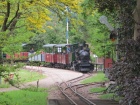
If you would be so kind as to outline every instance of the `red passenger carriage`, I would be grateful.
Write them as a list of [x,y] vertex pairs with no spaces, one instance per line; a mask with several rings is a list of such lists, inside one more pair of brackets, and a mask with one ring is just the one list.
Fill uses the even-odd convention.
[[[47,44],[43,46],[45,49],[46,54],[45,55],[45,62],[50,64],[48,66],[60,68],[70,68],[72,61],[72,56],[73,52],[72,54],[73,49],[73,45],[63,44]],[[70,50],[71,48],[71,51],[69,51],[67,50],[68,46]]]
[[11,55],[6,54],[6,59],[8,60],[13,59],[15,61],[27,61],[28,59],[28,52],[21,52],[19,53],[15,53],[13,57],[9,56]]
[[[59,44],[54,46],[56,51],[57,57],[57,66],[59,66],[61,68],[67,68],[65,67],[69,68],[71,66],[72,58],[71,60],[72,56],[72,45],[66,44]],[[69,46],[70,51],[66,50],[68,49]]]
[[35,47],[35,44],[22,44],[23,50],[22,52],[16,53],[12,55],[14,56],[12,56],[8,54],[6,54],[6,60],[13,60],[14,62],[23,61],[21,62],[26,61],[24,62],[28,61],[29,56],[29,52],[28,52],[31,48]]
[[43,45],[43,46],[45,50],[45,62],[50,64],[48,65],[50,66],[54,66],[55,63],[57,63],[57,56],[54,50],[54,46],[57,44],[45,44],[47,45]]

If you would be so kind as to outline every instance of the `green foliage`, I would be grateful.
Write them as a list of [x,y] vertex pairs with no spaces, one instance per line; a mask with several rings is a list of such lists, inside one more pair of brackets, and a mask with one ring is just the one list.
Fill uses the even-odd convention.
[[[138,105],[140,104],[139,99],[140,95],[137,93],[140,93],[139,88],[140,84],[139,75],[139,48],[138,48],[140,40],[137,40],[136,42],[132,40],[124,40],[126,39],[130,39],[133,37],[134,31],[137,29],[134,29],[134,22],[135,16],[134,19],[132,15],[134,12],[132,11],[136,10],[136,2],[137,4],[139,0],[105,0],[107,1],[101,0],[85,0],[85,5],[88,5],[94,1],[95,1],[95,6],[96,10],[104,15],[105,15],[110,19],[108,19],[110,23],[114,23],[114,25],[118,32],[118,43],[119,45],[117,50],[119,55],[120,61],[119,59],[113,67],[113,68],[109,70],[110,74],[110,79],[115,81],[116,85],[115,83],[116,88],[115,89],[117,94],[124,97],[124,98],[122,101],[123,105]],[[106,51],[104,52],[108,51],[109,48],[107,44]],[[105,39],[104,41],[104,44],[108,43]],[[90,16],[88,16],[84,15],[86,19]],[[115,51],[112,47],[111,49],[113,49],[113,53]],[[98,29],[102,29],[103,31],[103,27]],[[137,23],[135,19],[135,24]],[[92,29],[91,32],[93,32]],[[107,32],[106,36],[108,34]],[[93,8],[93,10],[92,13],[94,10]],[[97,32],[100,33],[102,32]],[[91,40],[92,41],[94,38]]]
[[27,42],[29,42],[29,38],[33,36],[35,34],[29,31],[25,30],[25,26],[23,29],[22,27],[19,31],[19,29],[15,30],[14,35],[13,35],[6,39],[5,46],[3,46],[3,52],[7,53],[8,54],[12,55],[16,52],[18,52],[22,51],[22,47],[23,49],[22,44],[22,43]]
[[116,84],[114,89],[117,94],[122,97],[124,97],[122,101],[123,104],[124,102],[124,105],[128,105],[128,103],[130,103],[134,105],[139,105],[140,89],[140,52],[140,37],[137,41],[130,39],[129,40],[125,40],[121,43],[119,45],[119,52],[121,52],[121,59],[117,62],[114,65],[110,70],[109,68],[109,78],[110,80],[114,80]]
[[42,89],[34,90],[35,89],[33,86],[33,88],[22,90],[8,92],[0,93],[0,105],[45,105],[47,104],[47,100],[46,99],[48,95],[46,91],[46,89]]
[[[2,72],[3,73],[6,72],[7,76],[10,72],[14,72],[19,66],[17,65],[13,66],[15,65],[3,64],[5,65],[0,65],[0,75],[3,76]],[[7,75],[7,73],[8,73],[8,74]]]
[[3,47],[6,42],[8,32],[7,31],[5,32],[0,32],[0,48]]
[[[16,84],[15,83],[15,80],[14,82],[13,77],[12,79],[10,75],[15,75],[15,71],[19,68],[24,66],[22,64],[12,65],[6,64],[2,64],[4,65],[0,65],[0,78],[2,79],[3,77],[4,81],[2,82],[5,82],[5,81],[12,85]],[[17,74],[16,76],[18,76]],[[0,81],[1,82],[3,81]]]
[[[20,45],[23,43],[28,43],[31,37],[35,34],[45,33],[47,29],[48,33],[46,41],[48,37],[50,39],[46,43],[64,43],[65,35],[65,31],[64,24],[62,28],[62,24],[58,23],[60,26],[61,27],[57,26],[57,29],[53,23],[51,24],[52,28],[54,25],[55,29],[53,30],[48,31],[50,28],[50,26],[47,26],[46,23],[47,22],[51,20],[49,13],[52,12],[56,14],[57,14],[57,19],[59,16],[59,19],[63,17],[67,17],[72,18],[71,14],[66,12],[66,6],[69,6],[70,10],[74,12],[74,13],[79,12],[80,12],[79,1],[81,0],[74,0],[73,2],[65,1],[66,0],[58,1],[53,1],[43,0],[37,1],[39,0],[30,1],[26,1],[22,0],[18,1],[10,0],[2,0],[2,2],[0,2],[1,11],[0,14],[0,26],[1,30],[0,35],[0,48],[3,47],[5,48],[2,50],[9,54],[12,52],[11,56],[14,52],[18,52],[22,49]],[[40,48],[42,39],[38,39],[38,37],[33,39],[33,42],[40,42],[38,46],[39,46]],[[76,21],[78,20],[71,22],[73,24],[79,21]],[[56,21],[54,20],[52,19],[52,21]],[[59,31],[58,33],[56,32]]]
[[84,17],[85,18],[88,16],[92,13],[95,6],[95,0],[84,0],[81,4],[81,5],[83,9],[82,14]]
[[36,47],[40,49],[42,49],[42,46],[45,44],[51,44],[49,43],[53,44],[66,43],[65,29],[63,24],[61,23],[63,22],[58,22],[60,23],[54,23],[53,25],[53,23],[48,26],[53,27],[51,29],[47,29],[46,27],[46,33],[41,34],[37,35],[31,39],[31,42],[34,43],[38,43]]
[[[98,12],[97,8],[96,8],[94,0],[90,1],[92,0],[85,1],[87,0],[85,0],[82,5],[83,9],[82,17],[83,16],[84,25],[82,29],[83,32],[84,30],[84,39],[90,44],[89,48],[90,46],[91,51],[99,57],[104,57],[102,56],[109,57],[114,57],[112,56],[116,54],[114,52],[115,50],[115,46],[112,44],[115,44],[111,42],[109,38],[110,34],[110,33],[105,25],[102,25],[99,21],[99,19],[102,14]],[[114,22],[111,16],[109,19],[108,19],[110,23],[113,23]],[[112,24],[113,26],[115,25],[113,24]],[[88,5],[89,7],[86,6]]]
[[[50,43],[55,44],[66,43],[66,18],[64,15],[60,21],[59,19],[55,14],[51,14],[51,16],[52,20],[46,23],[46,26],[48,27],[45,28],[46,32],[41,34],[38,34],[30,40],[32,41],[30,42],[34,43],[38,43],[37,46],[40,49],[42,49],[42,45]],[[75,23],[71,23],[74,22],[70,19],[72,18],[73,19],[72,17],[69,17],[69,43],[76,43],[82,40],[83,40],[82,33],[78,31],[78,27],[81,27],[77,24],[73,25]],[[79,20],[78,18],[77,21]]]
[[97,10],[101,13],[103,13],[110,18],[110,17],[113,18],[114,22],[114,25],[115,23],[117,27],[114,28],[119,28],[118,32],[118,36],[119,40],[122,40],[124,38],[128,38],[128,39],[133,37],[133,33],[134,21],[132,17],[132,11],[135,9],[136,3],[137,0],[111,0],[113,1],[109,0],[106,0],[106,4],[103,0],[95,0],[96,5],[95,7],[99,9]]

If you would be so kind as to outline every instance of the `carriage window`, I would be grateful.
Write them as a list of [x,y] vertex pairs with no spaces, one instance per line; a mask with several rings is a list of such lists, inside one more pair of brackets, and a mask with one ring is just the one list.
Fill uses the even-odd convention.
[[61,47],[56,48],[58,49],[58,53],[61,53]]

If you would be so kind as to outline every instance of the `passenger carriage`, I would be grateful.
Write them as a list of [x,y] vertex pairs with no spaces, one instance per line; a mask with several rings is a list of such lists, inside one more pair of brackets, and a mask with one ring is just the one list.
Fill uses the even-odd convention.
[[6,54],[6,60],[13,60],[15,62],[20,62],[18,61],[27,62],[28,61],[29,53],[29,49],[35,46],[35,44],[23,44],[21,45],[23,49],[23,51],[18,53],[13,54],[13,56],[12,56],[8,54]]
[[[59,68],[65,68],[70,69],[73,61],[75,60],[75,54],[74,52],[78,45],[79,44],[45,44],[47,45],[43,45],[43,47],[45,50],[45,61],[48,65],[47,66]],[[69,47],[69,51],[68,49]]]
[[45,53],[43,52],[37,51],[38,49],[36,46],[36,44],[28,44],[28,46],[26,46],[26,49],[28,49],[28,61],[30,62],[34,62],[38,63],[39,62],[40,63],[45,61],[44,56],[45,58]]
[[[64,44],[59,44],[54,46],[56,51],[56,53],[57,61],[55,66],[61,68],[70,68],[72,60],[72,45]],[[67,49],[68,45],[71,51],[68,52]]]
[[13,57],[9,56],[11,55],[6,54],[6,58],[7,60],[11,60],[11,59],[15,61],[28,61],[28,52],[18,52],[20,53],[15,53]]
[[45,60],[45,63],[47,63],[46,67],[47,66],[53,67],[57,62],[57,59],[56,54],[54,50],[54,46],[57,44],[45,44],[47,45],[43,45],[43,47],[45,51],[45,58],[44,56]]
[[31,53],[29,51],[28,56],[29,54],[28,59],[31,63],[32,61],[37,62],[45,62],[45,53],[43,52],[39,52],[35,53],[37,52]]

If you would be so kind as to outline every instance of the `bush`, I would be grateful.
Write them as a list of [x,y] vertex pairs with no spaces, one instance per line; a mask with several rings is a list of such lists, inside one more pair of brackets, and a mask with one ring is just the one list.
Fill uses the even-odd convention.
[[119,61],[115,63],[111,69],[109,69],[109,79],[115,81],[115,91],[119,96],[123,97],[123,100],[121,100],[121,103],[123,103],[123,105],[140,105],[140,38],[136,40],[136,41],[131,39],[124,41],[120,44],[119,43],[118,49],[119,47],[119,52],[121,53],[121,57],[122,57]]

